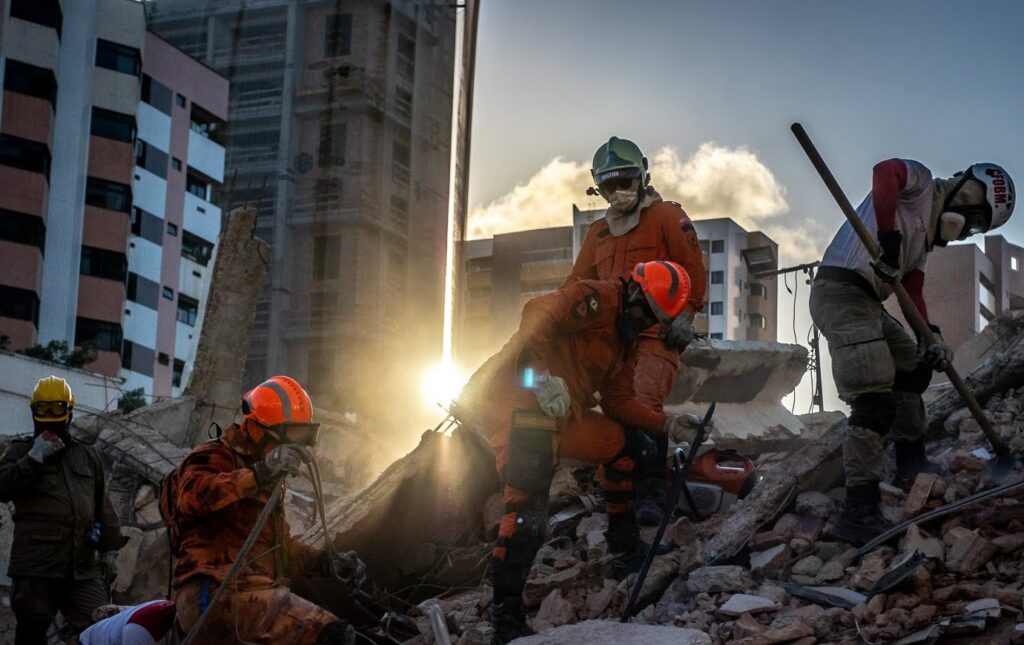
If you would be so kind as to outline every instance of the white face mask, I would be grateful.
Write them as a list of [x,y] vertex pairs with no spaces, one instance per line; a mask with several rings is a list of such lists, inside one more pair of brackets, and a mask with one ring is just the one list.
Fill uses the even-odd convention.
[[613,210],[623,214],[628,213],[633,210],[638,202],[639,198],[638,194],[636,190],[618,190],[605,197]]
[[935,242],[941,246],[945,246],[949,242],[958,240],[963,231],[966,221],[962,215],[952,212],[945,212],[941,214],[939,224],[939,239]]

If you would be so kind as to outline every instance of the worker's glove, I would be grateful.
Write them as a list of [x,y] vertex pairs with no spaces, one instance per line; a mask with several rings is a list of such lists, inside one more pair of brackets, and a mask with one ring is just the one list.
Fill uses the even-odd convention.
[[879,279],[887,283],[895,282],[900,276],[900,255],[902,240],[902,235],[898,230],[878,232],[878,240],[881,251],[880,256],[870,264]]
[[358,557],[354,551],[339,552],[325,551],[323,558],[323,564],[324,572],[328,575],[333,576],[355,588],[361,587],[366,578],[366,570],[365,565]]
[[36,436],[27,456],[34,461],[41,464],[50,456],[62,450],[65,446],[64,442],[53,432],[47,430]]
[[[697,431],[702,422],[702,418],[694,413],[682,413],[669,416],[665,423],[664,428],[665,433],[677,443],[683,442],[692,443],[697,435]],[[708,422],[707,429],[713,428],[713,422]]]
[[267,489],[273,486],[280,478],[290,475],[298,475],[301,471],[302,463],[307,460],[307,456],[299,445],[283,444],[276,447],[260,461],[255,463],[252,468],[259,489]]
[[100,559],[103,570],[103,577],[107,584],[112,584],[117,577],[118,573],[118,566],[117,562],[118,558],[118,551],[109,551],[103,553]]
[[661,337],[665,345],[669,348],[683,351],[694,338],[693,317],[693,313],[684,311],[677,316],[670,324],[664,327]]
[[952,362],[954,358],[954,352],[944,341],[937,327],[929,325],[935,337],[936,342],[926,347],[922,354],[922,360],[936,371],[941,372],[946,370]]
[[543,413],[552,418],[559,418],[565,416],[568,410],[571,398],[564,379],[557,376],[549,376],[548,378],[536,384],[533,389],[536,398]]

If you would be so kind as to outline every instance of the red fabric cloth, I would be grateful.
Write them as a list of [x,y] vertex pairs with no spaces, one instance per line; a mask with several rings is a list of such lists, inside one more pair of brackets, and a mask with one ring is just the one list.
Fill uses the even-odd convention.
[[906,187],[908,176],[907,166],[903,160],[894,158],[877,163],[873,169],[872,196],[876,219],[879,233],[895,230],[896,207],[899,199],[900,191]]
[[930,322],[928,317],[927,308],[924,298],[923,291],[925,275],[920,269],[909,272],[902,277],[901,282],[911,299],[926,322]]

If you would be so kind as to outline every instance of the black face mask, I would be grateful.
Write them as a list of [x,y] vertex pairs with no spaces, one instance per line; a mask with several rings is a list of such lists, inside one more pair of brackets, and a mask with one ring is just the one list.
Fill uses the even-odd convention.
[[43,421],[33,420],[34,428],[34,436],[38,436],[44,432],[48,431],[58,435],[63,441],[67,438],[71,421],[70,416],[67,420],[59,421]]

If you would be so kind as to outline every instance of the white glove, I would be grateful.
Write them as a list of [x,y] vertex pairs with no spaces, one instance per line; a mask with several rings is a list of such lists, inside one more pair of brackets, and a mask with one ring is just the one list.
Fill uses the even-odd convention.
[[937,335],[936,340],[937,342],[925,348],[922,357],[923,360],[936,371],[941,372],[946,370],[953,361],[954,357],[954,351]]
[[[701,424],[703,418],[693,413],[682,413],[669,416],[665,423],[664,430],[666,434],[678,443],[681,442],[692,443],[696,437],[697,431]],[[708,422],[707,429],[709,430],[713,428],[713,422]]]
[[664,327],[662,334],[662,340],[667,347],[681,351],[694,339],[693,314],[689,312],[684,311],[675,318],[670,325]]
[[557,376],[551,376],[535,385],[533,391],[543,413],[552,418],[564,417],[568,410],[571,398],[564,380]]
[[366,568],[363,562],[353,550],[344,552],[326,552],[324,556],[324,566],[326,574],[335,576],[356,588],[361,587],[366,578]]
[[278,481],[281,477],[300,474],[303,461],[307,461],[307,456],[300,446],[289,444],[283,444],[276,447],[260,461],[255,463],[252,468],[259,488],[266,489]]
[[65,447],[64,442],[54,433],[50,431],[44,431],[40,435],[36,436],[27,456],[34,461],[40,464],[44,462],[46,458],[56,453]]

